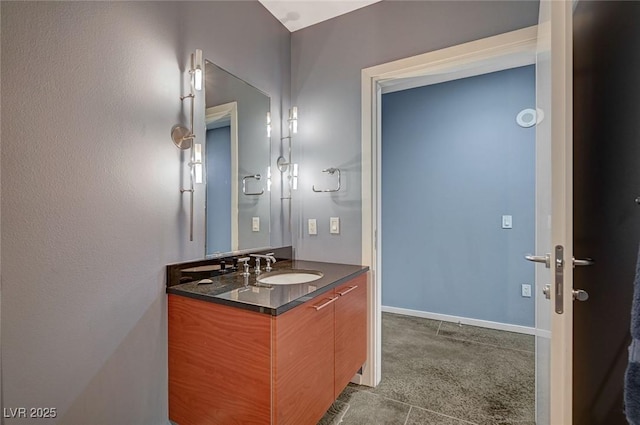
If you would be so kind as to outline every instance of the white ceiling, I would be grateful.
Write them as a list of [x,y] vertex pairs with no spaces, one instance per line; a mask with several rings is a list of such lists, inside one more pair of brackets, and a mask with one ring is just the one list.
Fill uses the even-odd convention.
[[259,0],[288,30],[292,32],[358,9],[367,6],[381,0]]

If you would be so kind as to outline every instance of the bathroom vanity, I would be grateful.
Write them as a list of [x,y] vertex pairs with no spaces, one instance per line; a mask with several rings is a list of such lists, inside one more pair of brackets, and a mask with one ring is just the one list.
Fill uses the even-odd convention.
[[243,276],[242,270],[209,279],[211,283],[188,282],[168,287],[169,367],[169,418],[179,425],[200,424],[276,424],[315,425],[366,361],[368,268],[362,266],[292,260],[276,262],[272,275],[293,270],[310,270],[321,273],[322,277],[307,283],[279,285],[268,285],[257,282],[253,267],[248,277]]

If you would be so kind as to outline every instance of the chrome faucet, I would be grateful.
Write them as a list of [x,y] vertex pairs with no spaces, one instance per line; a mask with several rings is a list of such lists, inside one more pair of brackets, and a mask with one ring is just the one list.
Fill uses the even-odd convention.
[[250,267],[248,263],[250,259],[249,257],[242,257],[244,258],[239,258],[237,261],[241,263],[243,263],[244,270],[243,275],[244,277],[248,277],[250,275],[249,271]]
[[276,260],[274,256],[274,253],[267,253],[269,254],[265,254],[266,262],[267,263],[266,266],[265,270],[269,273],[272,269],[271,264],[277,263],[276,262]]
[[265,254],[251,254],[249,255],[256,258],[255,263],[255,273],[257,274],[261,273],[260,266],[260,259],[263,258],[265,259],[267,264],[266,265],[265,271],[269,272],[270,271],[272,270],[271,265],[272,264],[276,262],[276,260],[274,256],[274,253],[269,253]]

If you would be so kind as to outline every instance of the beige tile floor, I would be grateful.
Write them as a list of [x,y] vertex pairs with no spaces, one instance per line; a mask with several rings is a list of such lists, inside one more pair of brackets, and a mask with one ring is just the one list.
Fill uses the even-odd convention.
[[393,314],[384,313],[382,320],[383,354],[382,381],[377,388],[349,385],[318,425],[487,425],[534,425],[534,340],[532,336]]

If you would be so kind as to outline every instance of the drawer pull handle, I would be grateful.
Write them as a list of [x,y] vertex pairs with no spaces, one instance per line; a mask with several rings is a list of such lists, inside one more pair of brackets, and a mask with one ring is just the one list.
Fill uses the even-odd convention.
[[347,288],[349,289],[337,293],[341,296],[343,296],[354,290],[359,286],[357,285]]
[[324,303],[320,305],[312,306],[318,311],[322,309],[335,301],[338,297],[333,297]]

